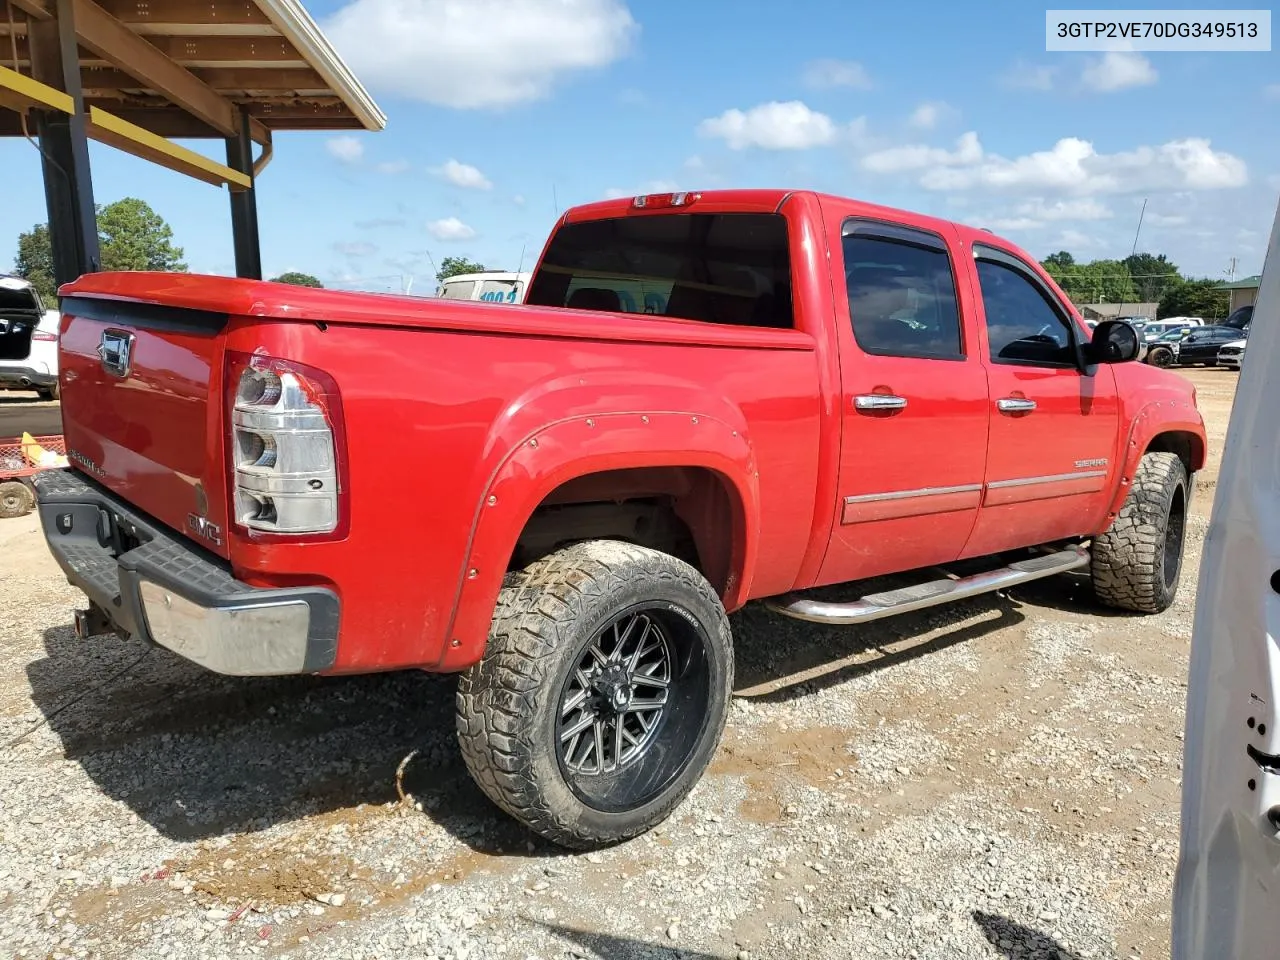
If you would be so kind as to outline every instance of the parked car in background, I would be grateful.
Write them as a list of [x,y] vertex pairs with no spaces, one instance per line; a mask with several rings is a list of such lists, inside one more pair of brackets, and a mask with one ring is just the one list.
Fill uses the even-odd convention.
[[1143,342],[1144,350],[1141,359],[1145,362],[1157,367],[1167,367],[1173,365],[1176,361],[1181,341],[1185,339],[1195,327],[1175,327],[1151,340]]
[[1240,369],[1243,361],[1247,339],[1239,339],[1230,342],[1221,347],[1218,354],[1218,365],[1238,370]]
[[17,277],[0,275],[0,389],[38,391],[42,399],[51,400],[58,397],[58,335],[60,314],[55,310],[46,310],[36,290],[27,280]]
[[1220,349],[1227,344],[1241,339],[1241,330],[1220,324],[1211,324],[1195,329],[1178,343],[1174,362],[1179,365],[1191,365],[1202,364],[1210,366],[1217,366]]
[[1149,344],[1171,333],[1178,333],[1181,340],[1182,331],[1188,332],[1196,327],[1184,318],[1150,321],[1140,328],[1141,335]]
[[1242,306],[1231,312],[1222,325],[1248,331],[1250,326],[1254,309],[1253,304]]
[[446,278],[437,289],[437,296],[446,299],[469,300],[504,303],[522,303],[531,272],[486,271],[467,274],[461,274]]

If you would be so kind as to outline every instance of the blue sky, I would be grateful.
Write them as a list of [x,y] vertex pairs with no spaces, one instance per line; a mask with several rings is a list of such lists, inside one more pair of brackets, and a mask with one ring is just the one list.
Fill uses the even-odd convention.
[[[265,271],[304,270],[331,282],[376,289],[434,288],[432,263],[460,254],[506,270],[535,261],[559,208],[616,194],[736,186],[812,188],[922,211],[997,230],[1042,257],[1064,247],[1083,259],[1128,255],[1143,197],[1149,200],[1139,248],[1167,254],[1187,272],[1221,277],[1235,256],[1238,276],[1259,272],[1280,189],[1280,59],[1273,53],[1046,53],[1043,4],[874,4],[816,0],[680,3],[663,0],[324,0],[307,6],[388,116],[387,130],[374,134],[281,133],[257,191]],[[169,221],[193,271],[233,273],[226,193],[93,143],[91,153],[98,203],[140,195]],[[21,139],[0,141],[5,191],[0,267],[12,260],[17,231],[46,219],[37,153]],[[222,160],[220,142],[188,143]]]

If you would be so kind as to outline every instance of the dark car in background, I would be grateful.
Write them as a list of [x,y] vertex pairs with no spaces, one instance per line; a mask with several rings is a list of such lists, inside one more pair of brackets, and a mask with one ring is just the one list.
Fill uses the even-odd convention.
[[1218,362],[1218,351],[1225,345],[1246,337],[1248,329],[1224,324],[1212,324],[1195,329],[1177,343],[1173,362],[1179,365],[1191,365],[1200,364],[1215,366]]

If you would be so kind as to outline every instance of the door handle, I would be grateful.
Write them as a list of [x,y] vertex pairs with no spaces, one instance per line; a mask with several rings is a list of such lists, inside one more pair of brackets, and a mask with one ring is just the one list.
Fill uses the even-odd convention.
[[1007,413],[1011,413],[1030,412],[1036,410],[1036,404],[1034,400],[1022,398],[1014,398],[1010,397],[998,399],[996,404],[999,411]]
[[854,404],[856,409],[869,411],[880,410],[897,410],[904,409],[907,405],[907,399],[900,396],[881,394],[871,394],[869,395],[858,395],[854,397]]

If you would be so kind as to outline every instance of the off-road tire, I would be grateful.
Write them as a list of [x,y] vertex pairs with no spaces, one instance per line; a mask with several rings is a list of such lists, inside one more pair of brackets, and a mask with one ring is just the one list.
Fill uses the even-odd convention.
[[1104,605],[1144,613],[1161,613],[1173,603],[1181,573],[1187,517],[1189,478],[1184,464],[1176,454],[1165,452],[1147,452],[1140,460],[1124,505],[1107,532],[1092,542],[1091,574],[1096,596]]
[[1158,347],[1151,350],[1147,357],[1147,364],[1161,368],[1165,368],[1173,365],[1174,361],[1173,351],[1165,347]]
[[59,386],[56,384],[48,387],[38,388],[37,392],[40,400],[47,402],[54,401],[59,399]]
[[[692,565],[662,552],[623,542],[600,540],[570,545],[508,575],[501,589],[484,658],[461,675],[456,698],[457,729],[462,755],[475,782],[499,808],[557,845],[580,850],[604,847],[638,836],[667,818],[697,783],[717,747],[725,724],[733,677],[732,641],[725,611],[711,585]],[[705,691],[683,701],[685,717],[700,719],[681,728],[665,716],[659,721],[693,739],[681,766],[677,764],[659,792],[634,808],[606,811],[583,801],[562,762],[558,717],[563,714],[562,693],[584,654],[612,621],[638,605],[650,605],[661,614],[679,618],[678,628],[689,632],[691,651],[699,640],[705,653]],[[672,691],[680,679],[672,669]]]
[[33,510],[35,503],[34,495],[31,489],[19,481],[0,482],[0,518],[14,518],[26,515]]

